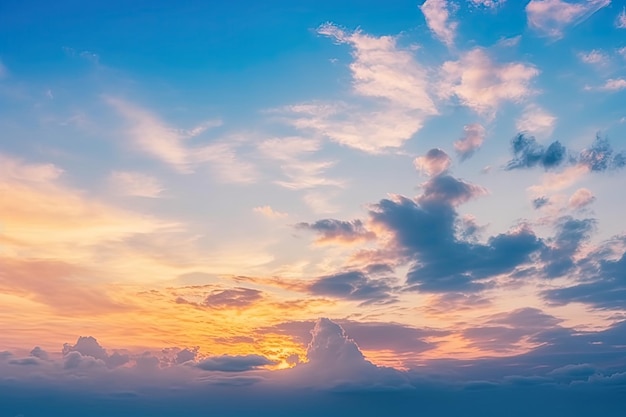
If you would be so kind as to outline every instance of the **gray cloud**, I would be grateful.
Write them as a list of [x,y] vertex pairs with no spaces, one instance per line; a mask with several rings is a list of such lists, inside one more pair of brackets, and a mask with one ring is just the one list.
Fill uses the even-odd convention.
[[364,301],[365,303],[384,302],[392,301],[396,298],[391,295],[393,282],[393,278],[371,278],[361,271],[348,271],[319,278],[308,287],[311,293],[317,295],[321,295],[352,300]]
[[551,143],[547,148],[537,143],[534,137],[521,133],[512,138],[512,147],[514,158],[507,163],[506,169],[511,170],[519,168],[531,168],[535,166],[540,166],[546,169],[554,168],[566,161],[566,148],[558,141]]
[[229,355],[216,356],[204,359],[202,361],[198,362],[196,366],[200,369],[208,371],[235,372],[243,372],[258,369],[276,363],[263,356],[252,354],[250,355],[237,355],[233,356]]
[[318,242],[325,242],[336,241],[351,242],[361,240],[368,240],[377,237],[373,232],[366,229],[361,220],[344,221],[333,219],[323,219],[312,223],[301,222],[294,226],[298,229],[310,230],[315,232],[319,235]]

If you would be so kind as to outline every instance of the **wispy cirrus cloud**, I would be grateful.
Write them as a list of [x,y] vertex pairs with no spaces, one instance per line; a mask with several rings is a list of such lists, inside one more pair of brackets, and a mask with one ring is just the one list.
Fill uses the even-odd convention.
[[173,128],[149,111],[136,105],[119,98],[107,96],[104,101],[117,111],[128,123],[126,133],[137,150],[170,166],[180,173],[187,174],[194,172],[200,164],[210,163],[215,173],[216,178],[224,182],[243,183],[255,182],[257,178],[256,170],[250,162],[241,160],[237,154],[236,149],[241,144],[242,138],[238,137],[230,137],[226,140],[214,140],[209,144],[195,146],[187,142],[208,129],[221,125],[220,120],[205,122],[191,129],[181,129]]
[[442,79],[439,85],[439,94],[444,98],[456,97],[460,103],[472,109],[477,113],[490,118],[494,117],[499,107],[506,102],[518,103],[523,101],[534,93],[531,82],[539,73],[538,69],[532,65],[519,62],[505,63],[501,64],[493,60],[483,48],[475,48],[466,52],[456,61],[447,61],[441,66]]
[[359,31],[350,32],[329,23],[319,27],[318,32],[352,48],[352,62],[349,66],[352,77],[352,96],[349,100],[330,102],[313,102],[296,104],[279,109],[286,122],[301,130],[315,133],[343,145],[371,153],[379,153],[386,150],[399,147],[421,129],[426,119],[438,113],[435,104],[429,94],[429,82],[426,70],[415,60],[413,51],[398,47],[396,36],[372,36]]
[[123,195],[132,196],[152,198],[158,198],[165,189],[156,178],[143,173],[130,171],[114,171],[110,174],[109,183],[113,190],[118,193]]
[[447,0],[427,0],[419,7],[424,15],[429,28],[438,39],[448,46],[453,46],[456,34],[458,23],[450,20],[450,11],[453,4],[448,2]]
[[253,208],[253,211],[271,219],[283,218],[288,217],[288,213],[284,212],[281,212],[274,209],[269,205],[264,205],[266,206],[258,206]]
[[577,2],[569,2],[561,0],[531,0],[526,7],[528,25],[539,33],[545,36],[557,39],[563,37],[563,31],[569,26],[578,24],[582,22],[599,10],[609,5],[611,0],[585,0]]
[[615,26],[620,29],[626,29],[626,7],[624,7],[621,12],[620,12],[616,18],[615,22]]

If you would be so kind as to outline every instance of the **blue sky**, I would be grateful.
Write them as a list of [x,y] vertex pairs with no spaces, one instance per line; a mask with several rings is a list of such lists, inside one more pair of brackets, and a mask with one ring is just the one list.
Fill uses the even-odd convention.
[[500,415],[504,402],[486,401],[494,391],[511,400],[552,398],[543,409],[520,408],[518,412],[550,415],[585,412],[579,398],[602,404],[605,415],[615,415],[624,387],[623,330],[626,317],[626,248],[623,187],[626,162],[626,4],[620,0],[431,0],[407,1],[196,2],[134,1],[0,3],[0,309],[0,323],[5,332],[0,348],[0,386],[7,390],[8,417],[45,414],[23,398],[56,398],[58,408],[77,416],[96,404],[105,404],[102,416],[135,405],[137,412],[152,413],[158,397],[171,399],[170,416],[179,404],[193,404],[191,416],[209,410],[201,397],[214,398],[235,416],[249,411],[230,402],[241,391],[266,414],[293,413],[299,401],[276,406],[275,398],[289,394],[311,405],[311,414],[337,415],[376,391],[376,416],[397,399],[395,411],[418,404],[429,391],[428,410],[455,415],[449,397],[474,406],[479,415]]

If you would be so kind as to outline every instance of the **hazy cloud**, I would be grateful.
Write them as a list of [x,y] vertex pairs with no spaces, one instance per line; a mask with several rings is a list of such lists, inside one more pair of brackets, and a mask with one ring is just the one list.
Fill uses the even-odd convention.
[[472,156],[476,150],[480,148],[485,138],[486,132],[484,127],[477,123],[464,125],[464,136],[460,139],[454,142],[454,148],[462,162]]
[[450,9],[452,5],[445,0],[427,0],[419,7],[424,15],[429,28],[438,39],[448,46],[452,46],[453,45],[458,23],[450,20]]
[[529,27],[533,28],[542,35],[554,38],[561,38],[565,29],[571,25],[576,25],[582,22],[599,10],[611,4],[611,0],[583,0],[579,2],[568,2],[561,0],[531,0],[526,7],[527,18]]

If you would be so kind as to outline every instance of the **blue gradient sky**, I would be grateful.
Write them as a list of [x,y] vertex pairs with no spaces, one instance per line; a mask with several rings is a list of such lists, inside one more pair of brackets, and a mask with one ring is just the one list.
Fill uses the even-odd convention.
[[[522,404],[505,415],[583,415],[592,403],[606,415],[617,415],[625,386],[626,254],[624,178],[626,167],[626,4],[621,0],[491,0],[234,2],[161,1],[51,2],[0,2],[0,329],[0,400],[7,404],[0,416],[81,415],[97,406],[103,415],[175,415],[188,404],[189,415],[306,414],[342,415],[355,408],[360,415],[392,415],[421,406],[425,413],[451,415],[470,408],[480,416],[501,415],[509,402]],[[54,403],[45,409],[28,397]]]

